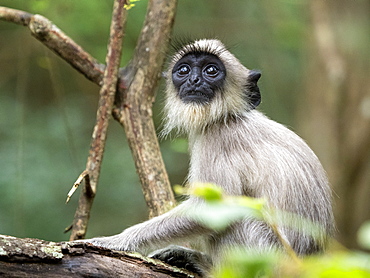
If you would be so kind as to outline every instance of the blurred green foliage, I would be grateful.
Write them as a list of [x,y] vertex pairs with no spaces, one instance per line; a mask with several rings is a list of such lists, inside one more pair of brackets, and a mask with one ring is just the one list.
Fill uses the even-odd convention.
[[362,224],[358,232],[357,240],[358,240],[360,246],[365,249],[370,250],[370,221],[366,221],[366,222]]
[[340,252],[339,251],[324,255],[308,257],[301,260],[298,264],[277,253],[271,252],[264,252],[241,249],[234,249],[227,254],[219,270],[215,272],[215,278],[251,278],[258,277],[265,278],[269,277],[300,278],[366,278],[370,277],[370,269],[369,265],[370,259],[370,255],[363,253],[350,251]]
[[[263,277],[310,278],[314,277],[331,278],[363,278],[370,277],[370,255],[357,251],[342,250],[337,248],[331,247],[330,252],[313,256],[302,258],[298,258],[292,249],[287,247],[286,253],[270,250],[255,250],[250,248],[245,249],[242,246],[228,250],[224,256],[222,263],[216,267],[214,277],[219,278],[246,278]],[[279,223],[278,226],[289,226],[293,229],[295,228],[289,224],[291,216],[288,212],[279,212],[265,206],[266,202],[262,199],[251,198],[244,196],[229,196],[225,195],[220,187],[212,184],[204,184],[200,183],[193,186],[189,191],[184,193],[193,195],[201,198],[205,200],[205,204],[201,207],[189,212],[188,216],[205,226],[217,231],[222,231],[230,225],[247,217],[261,220],[267,223],[272,227]],[[367,222],[359,231],[359,239],[364,239],[362,243],[364,247],[368,247],[368,240],[370,236],[370,226]],[[302,221],[301,225],[305,224],[305,232],[313,236],[314,224],[307,225],[301,217],[295,217],[294,221],[296,224]],[[285,241],[284,237],[280,234],[279,239]],[[284,242],[284,246],[289,246],[289,242]],[[275,233],[279,233],[278,229],[274,229]]]
[[265,200],[263,199],[252,198],[247,196],[237,196],[225,197],[223,190],[219,186],[208,183],[198,183],[192,185],[191,189],[186,194],[194,195],[205,200],[206,202],[200,209],[197,207],[187,213],[188,215],[195,220],[200,222],[205,226],[213,230],[219,231],[223,231],[232,224],[243,219],[248,216],[260,219],[263,219],[263,210],[265,207]]
[[[68,205],[63,204],[73,183],[85,166],[95,115],[99,88],[87,80],[31,36],[25,27],[0,21],[0,233],[22,237],[33,237],[56,241],[69,239],[67,235],[63,234],[63,229],[71,224],[78,196],[74,196]],[[308,0],[242,1],[203,0],[199,1],[179,1],[174,30],[174,38],[190,37],[194,38],[215,36],[223,40],[243,63],[249,68],[263,70],[260,84],[263,100],[261,109],[274,119],[290,126],[295,126],[295,104],[303,92],[303,77],[307,60],[305,53],[309,30],[307,7]],[[87,237],[117,233],[129,226],[147,218],[147,212],[130,152],[122,129],[113,119],[110,127],[97,196],[94,203]],[[102,63],[105,59],[113,1],[79,0],[0,0],[0,5],[43,15],[49,19]],[[182,184],[185,178],[188,165],[187,144],[184,138],[162,140],[161,147],[172,184]],[[126,64],[132,55],[145,16],[147,0],[140,0],[130,9],[124,41],[122,65]],[[155,105],[155,121],[160,131],[163,94],[159,93]],[[352,35],[352,42],[364,37],[360,28]],[[159,92],[164,89],[161,83]]]

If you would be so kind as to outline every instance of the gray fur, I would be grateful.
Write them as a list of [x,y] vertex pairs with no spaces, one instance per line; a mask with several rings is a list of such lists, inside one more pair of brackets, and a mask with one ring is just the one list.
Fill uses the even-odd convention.
[[[282,125],[271,120],[250,105],[241,88],[248,88],[248,76],[250,72],[217,40],[200,40],[186,46],[175,54],[170,64],[167,76],[170,77],[173,65],[184,55],[192,51],[203,51],[217,55],[224,64],[227,71],[224,88],[210,104],[204,105],[190,103],[186,104],[180,101],[170,78],[167,78],[165,135],[174,129],[188,134],[191,159],[188,180],[190,185],[195,182],[211,182],[221,186],[227,194],[266,198],[270,207],[297,214],[318,224],[323,228],[318,237],[314,240],[303,231],[307,228],[295,218],[281,220],[293,222],[294,230],[282,227],[278,229],[299,255],[313,254],[324,249],[328,238],[334,232],[334,223],[331,204],[331,192],[326,175],[317,157],[302,139],[293,132]],[[191,195],[187,200],[171,211],[125,230],[120,234],[109,237],[90,239],[91,243],[113,249],[135,251],[146,253],[165,246],[189,241],[197,244],[202,251],[210,255],[213,261],[219,261],[223,251],[230,247],[238,245],[260,249],[278,249],[281,245],[272,230],[263,222],[247,218],[243,222],[233,225],[221,233],[215,233],[187,217],[186,213],[191,209],[199,209],[204,203]]]

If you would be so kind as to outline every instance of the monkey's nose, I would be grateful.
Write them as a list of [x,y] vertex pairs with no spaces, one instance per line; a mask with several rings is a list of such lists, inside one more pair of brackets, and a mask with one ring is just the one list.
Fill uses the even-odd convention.
[[195,77],[191,79],[191,83],[195,84],[199,83],[200,79],[197,75],[196,77]]
[[191,84],[195,84],[199,83],[201,79],[200,78],[198,74],[196,73],[195,73],[191,75],[189,79],[189,80]]
[[199,68],[195,67],[194,69],[193,67],[191,74],[189,78],[189,80],[191,84],[195,84],[199,83],[201,79],[200,76],[201,73]]

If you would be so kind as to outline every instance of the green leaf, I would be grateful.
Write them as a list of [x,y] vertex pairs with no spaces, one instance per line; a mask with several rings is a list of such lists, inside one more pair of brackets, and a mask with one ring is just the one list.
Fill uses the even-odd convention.
[[262,198],[254,198],[246,196],[235,196],[227,198],[227,200],[237,205],[249,208],[254,209],[258,211],[263,211],[261,210],[265,207],[266,201],[266,200]]
[[[188,215],[196,221],[209,228],[215,230],[222,230],[226,228],[230,225],[247,217],[262,218],[262,210],[266,202],[264,199],[259,199],[243,196],[230,196],[224,197],[222,188],[212,183],[197,183],[192,185],[188,193],[201,198],[206,201],[202,206],[190,211]],[[184,189],[176,187],[175,192],[183,193]]]
[[127,11],[128,10],[135,6],[136,5],[131,3],[141,1],[139,0],[130,0],[129,3],[130,4],[125,4],[124,7]]
[[222,189],[214,184],[210,183],[197,183],[191,188],[190,193],[191,194],[198,197],[205,199],[207,201],[212,201],[221,200],[223,197],[223,193]]
[[215,277],[220,278],[237,278],[241,277],[245,278],[264,277],[273,277],[272,272],[277,261],[279,257],[277,253],[269,251],[263,252],[251,249],[238,248],[234,248],[228,252],[221,264],[221,268],[215,273]]
[[212,203],[205,203],[202,207],[195,210],[189,212],[189,216],[203,225],[213,230],[222,230],[228,227],[229,225],[246,217],[249,215],[252,215],[252,211],[248,208],[232,205],[226,205],[221,202],[214,202]]
[[363,223],[358,232],[357,237],[359,245],[364,248],[369,249],[370,249],[370,221],[365,221],[367,222]]

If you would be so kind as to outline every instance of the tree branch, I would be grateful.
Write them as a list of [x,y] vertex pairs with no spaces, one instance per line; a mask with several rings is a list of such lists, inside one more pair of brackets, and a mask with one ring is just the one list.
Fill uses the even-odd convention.
[[144,25],[135,52],[133,59],[126,69],[130,73],[125,76],[132,78],[126,83],[130,85],[128,90],[120,90],[121,102],[114,111],[114,117],[122,124],[125,129],[129,144],[131,149],[142,186],[145,199],[149,208],[149,215],[152,217],[159,215],[169,210],[176,204],[162,158],[152,117],[152,106],[155,96],[155,90],[160,77],[171,32],[174,20],[177,0],[150,0],[148,4],[148,8]]
[[[137,171],[142,185],[145,198],[149,208],[150,217],[161,214],[174,206],[175,201],[161,154],[152,117],[152,104],[155,97],[154,93],[160,76],[171,31],[173,24],[177,2],[176,0],[150,0],[144,25],[134,57],[128,67],[120,71],[116,95],[117,99],[116,108],[113,112],[115,118],[124,126],[130,147],[132,151]],[[0,7],[0,19],[28,26],[34,36],[72,66],[96,84],[101,85],[105,66],[99,63],[64,33],[47,19],[41,16],[3,7]]]
[[9,8],[3,7],[0,6],[0,20],[2,20],[6,21],[25,26],[28,26],[32,16],[34,15],[23,11],[22,11]]
[[103,157],[107,132],[110,116],[112,112],[118,78],[119,68],[122,50],[122,43],[127,12],[123,5],[127,5],[127,0],[115,0],[110,30],[110,37],[106,59],[106,68],[104,73],[103,84],[100,91],[100,97],[96,120],[91,142],[89,155],[86,168],[90,182],[85,184],[85,188],[81,192],[78,207],[76,211],[73,225],[70,240],[80,239],[85,237],[89,217],[91,208],[95,195]]
[[0,7],[0,19],[29,27],[31,34],[81,73],[88,79],[99,85],[101,84],[102,79],[105,66],[101,64],[70,38],[63,33],[59,28],[46,18],[40,15],[34,15],[26,12],[4,7]]

